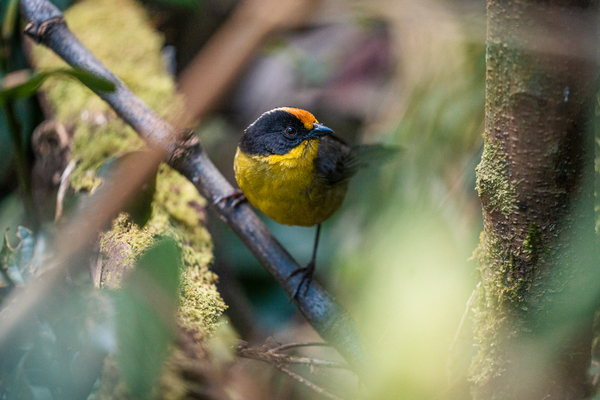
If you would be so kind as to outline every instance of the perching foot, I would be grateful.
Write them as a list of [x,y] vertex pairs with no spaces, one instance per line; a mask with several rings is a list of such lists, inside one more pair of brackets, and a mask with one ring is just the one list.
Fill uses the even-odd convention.
[[286,279],[287,281],[294,276],[300,274],[302,275],[300,283],[296,287],[291,296],[290,301],[296,298],[300,292],[303,285],[305,286],[304,293],[305,295],[308,290],[314,273],[315,267],[315,263],[313,259],[306,267],[299,268],[290,274]]
[[227,195],[219,196],[218,197],[214,199],[213,204],[217,205],[222,202],[226,202],[230,200],[232,200],[232,201],[230,205],[233,209],[234,208],[241,203],[247,201],[247,199],[243,193],[240,189],[233,189],[235,190],[231,193]]

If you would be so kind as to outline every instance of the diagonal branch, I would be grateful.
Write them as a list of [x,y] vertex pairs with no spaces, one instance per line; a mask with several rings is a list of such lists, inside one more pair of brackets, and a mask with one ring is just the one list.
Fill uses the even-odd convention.
[[[46,0],[21,0],[21,11],[27,22],[25,32],[37,41],[50,48],[72,66],[95,74],[114,83],[116,87],[115,92],[96,92],[99,96],[109,104],[125,122],[131,125],[150,146],[166,152],[166,161],[174,168],[188,178],[209,201],[230,194],[234,189],[217,169],[204,152],[196,136],[184,133],[159,117],[81,44],[68,28],[59,10]],[[307,291],[298,295],[293,301],[321,337],[334,346],[347,360],[354,369],[360,370],[365,358],[355,322],[344,308],[315,281]],[[242,204],[235,208],[221,202],[215,207],[222,220],[226,222],[290,296],[301,277],[287,278],[300,266],[276,240],[248,205]]]

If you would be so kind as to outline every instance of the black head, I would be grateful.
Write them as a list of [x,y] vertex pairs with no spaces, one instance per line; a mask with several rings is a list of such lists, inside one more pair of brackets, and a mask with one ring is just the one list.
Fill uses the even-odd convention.
[[282,107],[267,112],[263,114],[253,123],[247,128],[239,144],[240,149],[248,154],[257,155],[271,155],[275,154],[280,155],[286,154],[291,150],[306,140],[311,140],[334,132],[332,130],[320,124],[310,112],[295,108]]

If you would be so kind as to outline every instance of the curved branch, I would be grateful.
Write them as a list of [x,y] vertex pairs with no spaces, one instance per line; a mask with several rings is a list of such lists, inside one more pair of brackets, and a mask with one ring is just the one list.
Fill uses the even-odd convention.
[[[21,11],[28,23],[25,32],[38,42],[47,46],[72,66],[95,74],[114,83],[117,89],[112,93],[96,92],[99,96],[109,104],[125,122],[131,125],[150,146],[166,151],[166,161],[175,169],[188,178],[209,201],[230,194],[233,188],[217,169],[204,152],[195,135],[182,136],[180,131],[159,117],[81,44],[68,28],[59,10],[46,0],[21,0]],[[306,292],[302,291],[293,301],[322,338],[333,345],[358,372],[364,364],[365,357],[355,322],[344,308],[315,281]],[[223,221],[227,223],[262,264],[273,276],[290,296],[300,281],[299,275],[287,279],[299,265],[277,241],[248,205],[243,204],[233,209],[222,201],[215,205]]]

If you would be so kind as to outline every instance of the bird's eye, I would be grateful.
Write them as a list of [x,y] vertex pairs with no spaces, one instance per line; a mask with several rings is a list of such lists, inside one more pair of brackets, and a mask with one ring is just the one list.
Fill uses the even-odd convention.
[[285,131],[286,135],[289,137],[294,137],[297,133],[297,132],[296,128],[292,127],[287,127]]

